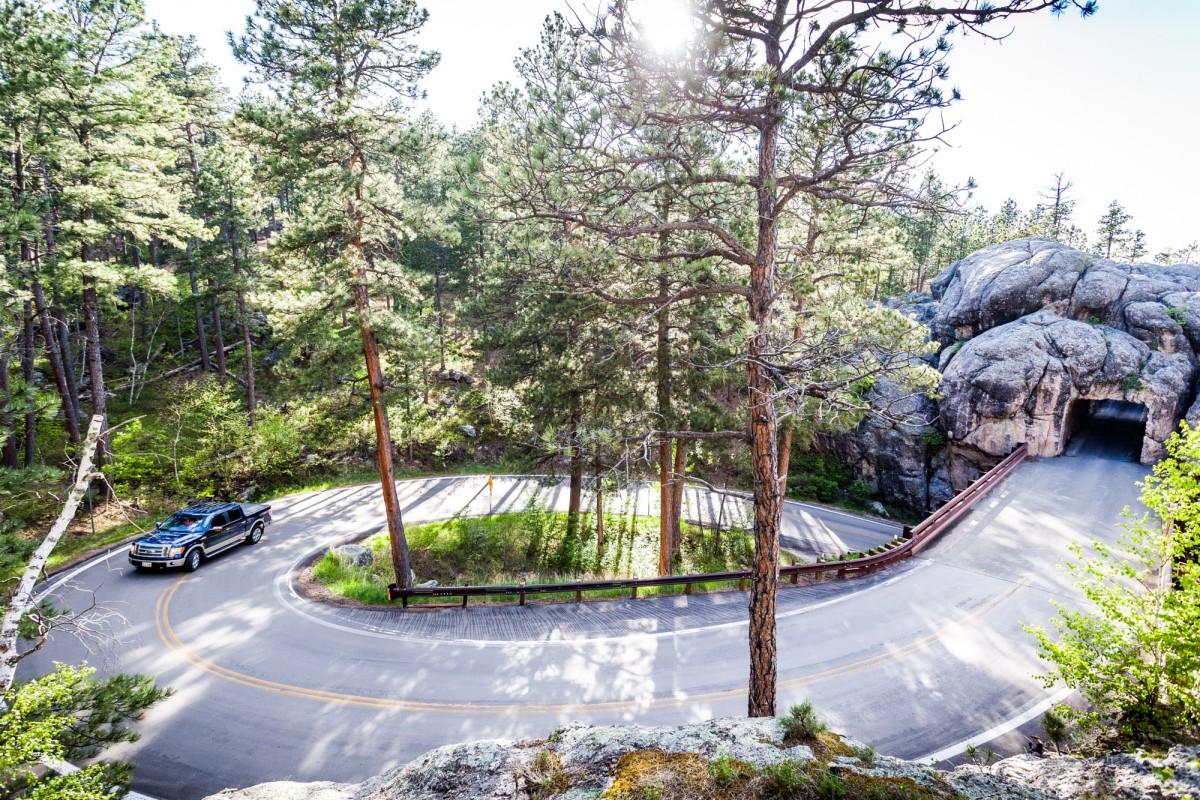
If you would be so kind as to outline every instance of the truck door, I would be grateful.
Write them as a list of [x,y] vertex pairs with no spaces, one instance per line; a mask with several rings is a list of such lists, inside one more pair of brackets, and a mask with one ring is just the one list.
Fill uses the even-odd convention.
[[230,542],[244,538],[247,532],[247,522],[242,509],[239,505],[226,512],[229,519],[227,526],[227,531]]
[[229,512],[222,512],[215,515],[212,521],[209,535],[206,542],[206,549],[211,552],[225,548],[230,542],[231,534],[229,522]]

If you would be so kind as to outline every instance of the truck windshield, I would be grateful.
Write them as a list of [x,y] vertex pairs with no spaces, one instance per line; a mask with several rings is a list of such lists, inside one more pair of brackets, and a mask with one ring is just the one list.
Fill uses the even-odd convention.
[[203,530],[207,525],[208,517],[204,515],[198,515],[179,513],[174,513],[161,524],[160,528],[169,529],[195,531]]

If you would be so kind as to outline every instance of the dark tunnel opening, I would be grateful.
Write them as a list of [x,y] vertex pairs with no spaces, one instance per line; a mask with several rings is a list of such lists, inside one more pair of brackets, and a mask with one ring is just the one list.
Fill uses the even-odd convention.
[[1116,460],[1136,462],[1140,461],[1148,414],[1147,408],[1144,404],[1112,400],[1080,400],[1073,401],[1066,417],[1068,442],[1064,452],[1066,456],[1100,457]]

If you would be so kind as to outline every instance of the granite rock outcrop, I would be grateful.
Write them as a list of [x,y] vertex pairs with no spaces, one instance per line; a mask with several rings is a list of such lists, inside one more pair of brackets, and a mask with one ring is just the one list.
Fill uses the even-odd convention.
[[[912,398],[908,423],[896,424],[869,417],[852,433],[818,438],[817,447],[853,467],[883,499],[923,513],[934,508],[1022,443],[1036,456],[1060,456],[1101,400],[1144,407],[1145,430],[1137,457],[1147,465],[1164,456],[1164,443],[1183,419],[1200,424],[1197,380],[1200,376],[1200,267],[1193,265],[1122,264],[1045,239],[1027,238],[986,247],[947,267],[931,282],[931,295],[911,295],[892,302],[894,307],[930,328],[932,338],[941,344],[937,366],[943,376],[936,401]],[[871,402],[894,408],[898,389],[880,382]]]

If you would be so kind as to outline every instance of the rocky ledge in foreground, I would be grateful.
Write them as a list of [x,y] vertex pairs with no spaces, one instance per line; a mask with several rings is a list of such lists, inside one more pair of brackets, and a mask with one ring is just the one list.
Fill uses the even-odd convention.
[[875,754],[870,748],[824,733],[802,745],[785,738],[782,720],[729,718],[675,727],[569,725],[540,740],[492,740],[438,748],[401,767],[361,784],[279,782],[222,792],[206,800],[583,800],[590,798],[634,800],[801,798],[805,800],[1028,800],[1113,798],[1117,800],[1169,800],[1200,799],[1200,747],[1174,747],[1163,757],[1119,754],[1093,759],[1017,756],[985,768],[962,766],[951,772]]

